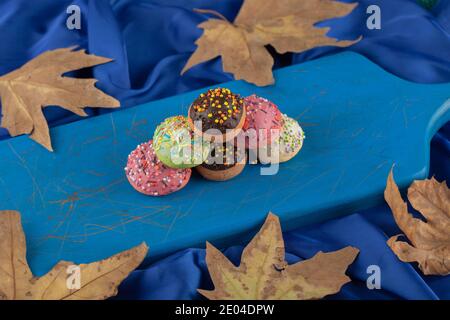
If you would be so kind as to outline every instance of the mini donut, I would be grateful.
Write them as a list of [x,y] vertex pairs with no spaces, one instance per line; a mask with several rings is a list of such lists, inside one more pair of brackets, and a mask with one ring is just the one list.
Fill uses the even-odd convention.
[[[272,139],[277,139],[283,125],[282,115],[277,106],[270,101],[254,94],[243,99],[246,107],[246,120],[243,127],[243,130],[248,138],[253,140],[247,141],[246,145],[250,149],[255,149],[259,147],[265,147],[271,143]],[[276,130],[273,132],[270,130]]]
[[154,143],[153,144],[156,155],[166,166],[173,168],[191,168],[204,162],[208,155],[209,151],[209,144],[207,141],[203,141],[201,136],[195,136],[190,127],[187,118],[183,116],[176,116],[165,119],[156,129],[153,138]]
[[[273,146],[279,149],[279,163],[285,162],[293,158],[300,150],[302,148],[305,137],[304,131],[296,120],[287,116],[286,114],[283,114],[283,125],[280,136],[278,140],[274,142]],[[275,159],[271,159],[271,151],[272,146],[270,144],[267,149],[259,149],[258,158],[263,163],[276,163]]]
[[232,179],[241,173],[245,166],[247,159],[245,148],[240,148],[232,142],[228,142],[226,143],[214,144],[208,157],[204,163],[196,168],[199,173],[206,179],[216,181],[224,181]]
[[[231,141],[241,130],[244,124],[246,115],[244,101],[238,94],[232,93],[229,89],[223,88],[210,89],[206,92],[201,94],[191,105],[188,112],[188,117],[190,125],[195,134],[202,135],[205,139],[219,143],[223,143],[227,141]],[[212,128],[216,132],[207,132]]]
[[135,189],[141,193],[152,196],[161,196],[169,194],[182,189],[188,182],[191,176],[191,169],[175,169],[165,166],[157,157],[154,151],[151,141],[138,145],[137,148],[130,153],[125,171],[128,180],[133,187]]

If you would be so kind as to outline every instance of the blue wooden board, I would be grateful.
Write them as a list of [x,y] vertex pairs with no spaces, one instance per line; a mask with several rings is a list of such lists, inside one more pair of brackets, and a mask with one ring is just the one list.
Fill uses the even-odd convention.
[[207,239],[216,244],[239,243],[261,224],[268,212],[272,211],[280,216],[285,229],[323,220],[381,203],[387,175],[392,165],[396,162],[395,179],[404,188],[414,179],[424,178],[428,172],[430,139],[440,126],[450,119],[450,84],[428,85],[410,83],[389,74],[363,57],[352,53],[346,53],[276,71],[275,86],[258,88],[239,80],[223,85],[243,95],[255,93],[273,100],[282,111],[299,120],[306,132],[307,138],[300,154],[291,161],[281,165],[278,175],[260,176],[260,166],[248,166],[240,176],[228,182],[211,182],[194,175],[185,189],[165,197],[148,197],[135,192],[127,182],[123,170],[129,153],[140,142],[150,139],[157,124],[167,117],[186,113],[190,103],[200,91],[177,96],[52,129],[54,153],[49,152],[26,137],[18,137],[0,143],[0,209],[13,209],[21,211],[27,240],[29,262],[36,275],[43,274],[60,259],[88,262],[100,259],[145,241],[150,247],[150,258],[157,258],[183,248],[203,245]]

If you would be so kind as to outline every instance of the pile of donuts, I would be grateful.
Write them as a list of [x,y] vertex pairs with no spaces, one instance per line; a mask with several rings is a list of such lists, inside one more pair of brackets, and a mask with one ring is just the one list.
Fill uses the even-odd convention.
[[[225,88],[216,88],[200,94],[190,106],[187,117],[180,115],[168,118],[158,125],[151,140],[141,144],[129,154],[125,172],[129,182],[138,191],[149,196],[163,196],[180,190],[187,184],[191,176],[193,168],[206,179],[216,181],[225,181],[233,178],[242,172],[249,158],[254,158],[250,164],[261,163],[285,162],[294,157],[301,150],[305,136],[304,132],[297,121],[280,112],[277,106],[267,99],[253,95],[244,98]],[[234,142],[243,136],[248,137],[250,132],[255,134],[242,145]],[[275,144],[280,155],[274,159],[268,155]],[[265,148],[265,152],[259,152]],[[217,161],[219,156],[221,161]]]

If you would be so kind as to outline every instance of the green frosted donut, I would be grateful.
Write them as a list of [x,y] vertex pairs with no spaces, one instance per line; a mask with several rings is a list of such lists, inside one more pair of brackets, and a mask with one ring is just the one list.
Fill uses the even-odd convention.
[[201,137],[195,136],[190,128],[187,118],[183,116],[176,116],[165,119],[156,129],[153,138],[153,146],[158,159],[167,166],[173,168],[189,168],[197,166],[205,161],[209,153],[209,143],[203,142]]
[[258,158],[263,163],[274,163],[278,162],[280,163],[285,162],[293,158],[300,150],[302,148],[305,137],[304,131],[296,120],[287,116],[286,113],[282,115],[283,122],[283,126],[280,133],[279,139],[275,142],[273,146],[279,149],[279,160],[277,161],[271,157],[271,146],[270,144],[268,150],[264,149],[259,151]]

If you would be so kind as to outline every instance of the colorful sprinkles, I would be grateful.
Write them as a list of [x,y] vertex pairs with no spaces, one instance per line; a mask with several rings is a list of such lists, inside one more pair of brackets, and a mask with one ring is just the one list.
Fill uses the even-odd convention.
[[211,89],[204,93],[200,94],[198,98],[192,103],[190,110],[190,116],[193,121],[202,121],[202,130],[205,131],[211,128],[218,129],[223,133],[227,129],[234,129],[239,123],[243,113],[244,107],[244,100],[239,95],[232,93],[229,89],[223,88],[217,88],[215,89]]
[[287,154],[293,153],[298,151],[302,147],[305,136],[304,131],[296,120],[287,116],[286,114],[282,114],[284,123],[279,140],[280,144],[280,152],[283,152]]
[[124,170],[127,177],[131,185],[138,191],[146,195],[159,196],[165,195],[179,190],[185,186],[189,180],[191,175],[191,169],[175,169],[165,166],[157,157],[153,148],[152,141],[138,145],[136,149],[132,151],[128,157],[127,165]]
[[210,153],[208,157],[202,165],[203,167],[214,170],[224,170],[228,168],[233,167],[235,164],[240,163],[245,159],[246,154],[245,149],[240,148],[232,142],[221,144],[215,144],[211,149]]
[[168,166],[176,168],[184,168],[193,167],[202,163],[206,158],[209,151],[208,144],[202,142],[201,137],[194,136],[186,117],[182,116],[176,116],[165,119],[156,129],[153,138],[155,152],[162,162]]

